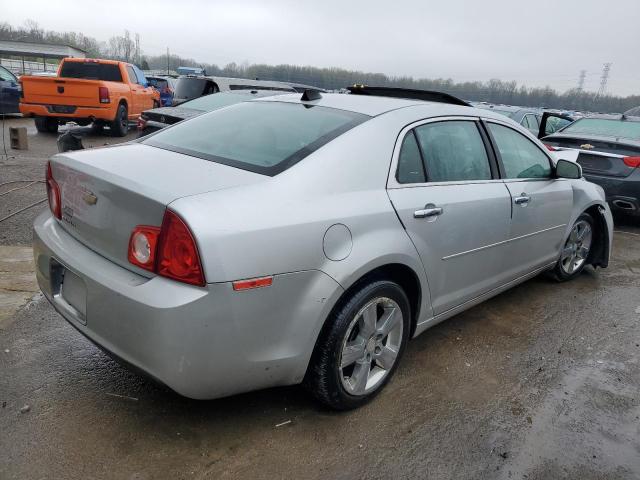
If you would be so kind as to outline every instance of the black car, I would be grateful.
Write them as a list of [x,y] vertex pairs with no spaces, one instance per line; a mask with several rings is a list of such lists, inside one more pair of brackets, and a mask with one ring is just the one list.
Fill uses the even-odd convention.
[[16,76],[4,67],[0,66],[0,114],[19,113],[19,108],[20,86]]
[[277,95],[291,92],[264,90],[237,90],[232,92],[226,92],[214,93],[191,100],[174,107],[162,107],[144,111],[139,118],[138,123],[139,136],[144,136],[181,121],[216,109],[257,98]]
[[547,145],[561,150],[570,149],[579,151],[577,162],[582,166],[584,177],[588,180],[601,186],[604,190],[612,211],[640,217],[640,117],[625,115],[598,115],[581,118],[558,131],[541,139]]

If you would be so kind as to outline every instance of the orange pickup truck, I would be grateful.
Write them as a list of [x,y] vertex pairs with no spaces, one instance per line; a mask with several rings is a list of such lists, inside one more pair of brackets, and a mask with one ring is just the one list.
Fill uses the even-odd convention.
[[22,115],[34,117],[37,131],[55,133],[58,129],[58,125],[72,121],[84,126],[92,122],[96,130],[108,125],[114,136],[123,136],[127,133],[130,121],[136,121],[142,111],[160,106],[159,92],[148,85],[143,72],[135,66],[125,62],[97,59],[65,58],[60,64],[57,77],[27,76],[20,77],[22,90],[19,108]]

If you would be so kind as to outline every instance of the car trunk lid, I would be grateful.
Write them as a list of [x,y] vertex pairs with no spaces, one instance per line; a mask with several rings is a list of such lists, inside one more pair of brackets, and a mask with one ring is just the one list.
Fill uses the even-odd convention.
[[170,125],[195,116],[204,113],[200,110],[179,107],[165,107],[148,110],[143,113],[143,117],[147,120],[154,121]]
[[622,178],[630,175],[633,171],[635,167],[627,165],[624,161],[624,157],[633,156],[631,157],[640,156],[640,146],[632,142],[611,141],[595,138],[579,138],[559,136],[546,138],[543,140],[545,144],[562,149],[574,149],[579,151],[577,161],[581,166],[585,174],[590,174],[603,175]]
[[138,225],[160,226],[166,207],[173,201],[182,197],[264,181],[269,178],[262,175],[185,155],[135,143],[126,145],[64,154],[54,156],[51,161],[53,176],[60,188],[61,194],[62,215],[61,224],[71,235],[91,249],[120,265],[147,276],[153,276],[150,272],[135,267],[128,262],[127,255],[129,238],[134,227]]

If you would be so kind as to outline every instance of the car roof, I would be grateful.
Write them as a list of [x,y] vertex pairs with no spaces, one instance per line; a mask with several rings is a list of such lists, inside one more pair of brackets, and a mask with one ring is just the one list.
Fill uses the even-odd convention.
[[428,107],[430,116],[457,115],[474,116],[492,118],[503,121],[508,118],[501,114],[490,110],[480,109],[470,106],[466,106],[421,100],[377,96],[334,93],[322,93],[319,99],[311,101],[302,101],[300,93],[294,94],[283,94],[273,98],[260,99],[255,101],[271,101],[317,105],[330,108],[345,110],[370,116],[377,116],[398,109],[417,106]]

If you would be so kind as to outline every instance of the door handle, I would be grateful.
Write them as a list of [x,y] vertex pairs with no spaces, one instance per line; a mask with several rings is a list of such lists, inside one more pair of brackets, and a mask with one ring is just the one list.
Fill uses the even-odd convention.
[[443,213],[443,207],[436,207],[432,205],[426,205],[425,209],[419,210],[414,211],[414,218],[426,218],[438,216]]
[[526,205],[530,202],[531,198],[524,193],[523,193],[519,196],[514,198],[514,203],[518,205]]

